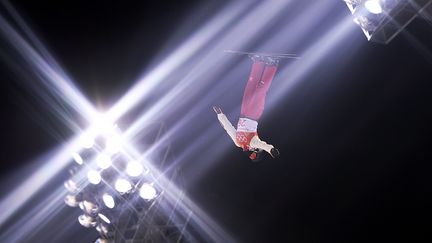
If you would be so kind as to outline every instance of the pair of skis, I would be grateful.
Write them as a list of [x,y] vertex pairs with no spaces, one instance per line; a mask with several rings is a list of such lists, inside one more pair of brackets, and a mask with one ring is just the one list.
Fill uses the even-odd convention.
[[270,57],[278,59],[301,59],[295,54],[289,54],[273,53],[269,53],[251,52],[240,51],[228,50],[224,50],[225,53],[240,55],[256,55],[264,57]]

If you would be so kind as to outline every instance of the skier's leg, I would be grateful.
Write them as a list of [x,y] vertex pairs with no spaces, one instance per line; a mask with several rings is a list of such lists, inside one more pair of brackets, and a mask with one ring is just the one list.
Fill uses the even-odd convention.
[[247,86],[245,90],[245,94],[243,98],[241,116],[257,121],[259,120],[264,110],[265,101],[267,92],[271,85],[273,79],[277,70],[277,65],[265,65],[261,74],[259,77],[259,81],[257,83],[255,79],[259,76],[256,76],[249,80]]
[[266,66],[263,73],[261,80],[259,82],[257,87],[255,91],[253,102],[254,110],[252,119],[258,121],[263,113],[265,105],[266,96],[277,70],[277,66],[273,65],[269,66]]
[[265,63],[260,61],[254,60],[250,74],[244,92],[241,109],[241,117],[244,117],[252,119],[254,108],[255,108],[253,102],[255,91],[262,76],[265,67]]

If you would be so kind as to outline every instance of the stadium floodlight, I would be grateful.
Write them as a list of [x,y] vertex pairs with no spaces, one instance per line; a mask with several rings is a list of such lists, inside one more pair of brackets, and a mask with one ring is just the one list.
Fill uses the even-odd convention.
[[91,130],[95,131],[97,134],[104,135],[112,134],[117,125],[114,123],[113,119],[108,116],[107,114],[99,113],[95,113],[92,118],[91,121],[92,123]]
[[121,149],[121,143],[117,140],[120,140],[115,138],[116,137],[111,137],[106,140],[105,149],[109,154],[114,154],[118,153]]
[[102,220],[108,224],[112,223],[111,222],[107,216],[101,213],[98,213],[98,215]]
[[71,207],[77,207],[79,205],[80,201],[78,199],[77,195],[69,195],[71,194],[67,195],[66,196],[64,200],[67,205]]
[[142,174],[144,170],[143,166],[137,161],[130,161],[127,165],[126,169],[126,173],[130,176],[132,177],[136,177]]
[[102,169],[106,169],[110,167],[112,163],[111,159],[109,155],[104,153],[102,153],[98,155],[96,159],[96,162],[99,168],[100,167]]
[[99,210],[99,208],[95,203],[85,200],[81,202],[80,201],[79,206],[83,211],[89,215],[93,215],[97,213]]
[[359,25],[367,38],[370,41],[387,44],[403,30],[410,23],[418,16],[422,16],[425,10],[432,7],[432,0],[409,0],[411,1],[403,0],[344,0],[352,13],[354,22]]
[[382,9],[381,5],[380,0],[368,0],[363,4],[365,4],[365,8],[370,12],[374,14],[378,14],[382,13]]
[[97,224],[96,220],[92,217],[88,215],[84,214],[82,216],[81,214],[78,218],[79,223],[83,226],[87,228],[93,227],[97,225]]
[[110,208],[111,209],[115,207],[115,202],[114,198],[110,194],[106,193],[104,195],[103,193],[102,199],[106,207]]
[[126,193],[130,191],[132,188],[132,186],[130,182],[125,179],[117,179],[117,181],[115,183],[115,188],[118,192],[122,193]]
[[143,199],[147,200],[151,200],[155,198],[157,194],[157,192],[153,185],[152,185],[148,183],[144,183],[141,187],[139,193],[139,194]]
[[82,134],[79,140],[79,144],[82,145],[80,146],[87,149],[92,148],[95,143],[95,139],[94,135],[93,135],[89,133]]
[[83,164],[83,160],[81,156],[76,152],[75,151],[72,155],[72,156],[74,160],[77,164],[81,165]]
[[100,183],[102,179],[100,173],[98,171],[94,170],[89,170],[87,174],[88,181],[92,184],[96,185]]

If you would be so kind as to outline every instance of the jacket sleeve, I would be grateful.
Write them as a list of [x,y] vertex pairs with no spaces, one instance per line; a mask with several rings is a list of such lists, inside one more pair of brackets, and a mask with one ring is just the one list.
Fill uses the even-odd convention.
[[237,147],[241,147],[237,144],[236,139],[236,130],[228,119],[225,114],[221,113],[219,114],[217,114],[218,119],[220,123],[225,130],[228,134],[234,143]]
[[260,140],[258,136],[254,136],[251,141],[250,144],[251,147],[254,148],[265,150],[267,153],[271,154],[271,149],[275,147],[274,146],[270,144],[268,144],[264,141]]

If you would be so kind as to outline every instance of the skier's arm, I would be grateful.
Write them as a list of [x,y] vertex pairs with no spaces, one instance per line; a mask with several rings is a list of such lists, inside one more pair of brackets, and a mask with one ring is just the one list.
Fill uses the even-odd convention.
[[225,114],[222,113],[221,109],[217,107],[213,107],[214,111],[217,113],[217,117],[220,123],[225,130],[233,141],[236,146],[239,147],[239,146],[236,141],[236,130],[228,119]]
[[250,146],[254,148],[265,150],[267,153],[271,154],[271,149],[275,147],[274,146],[270,144],[268,144],[264,141],[260,140],[258,136],[254,136],[251,140],[250,142]]

